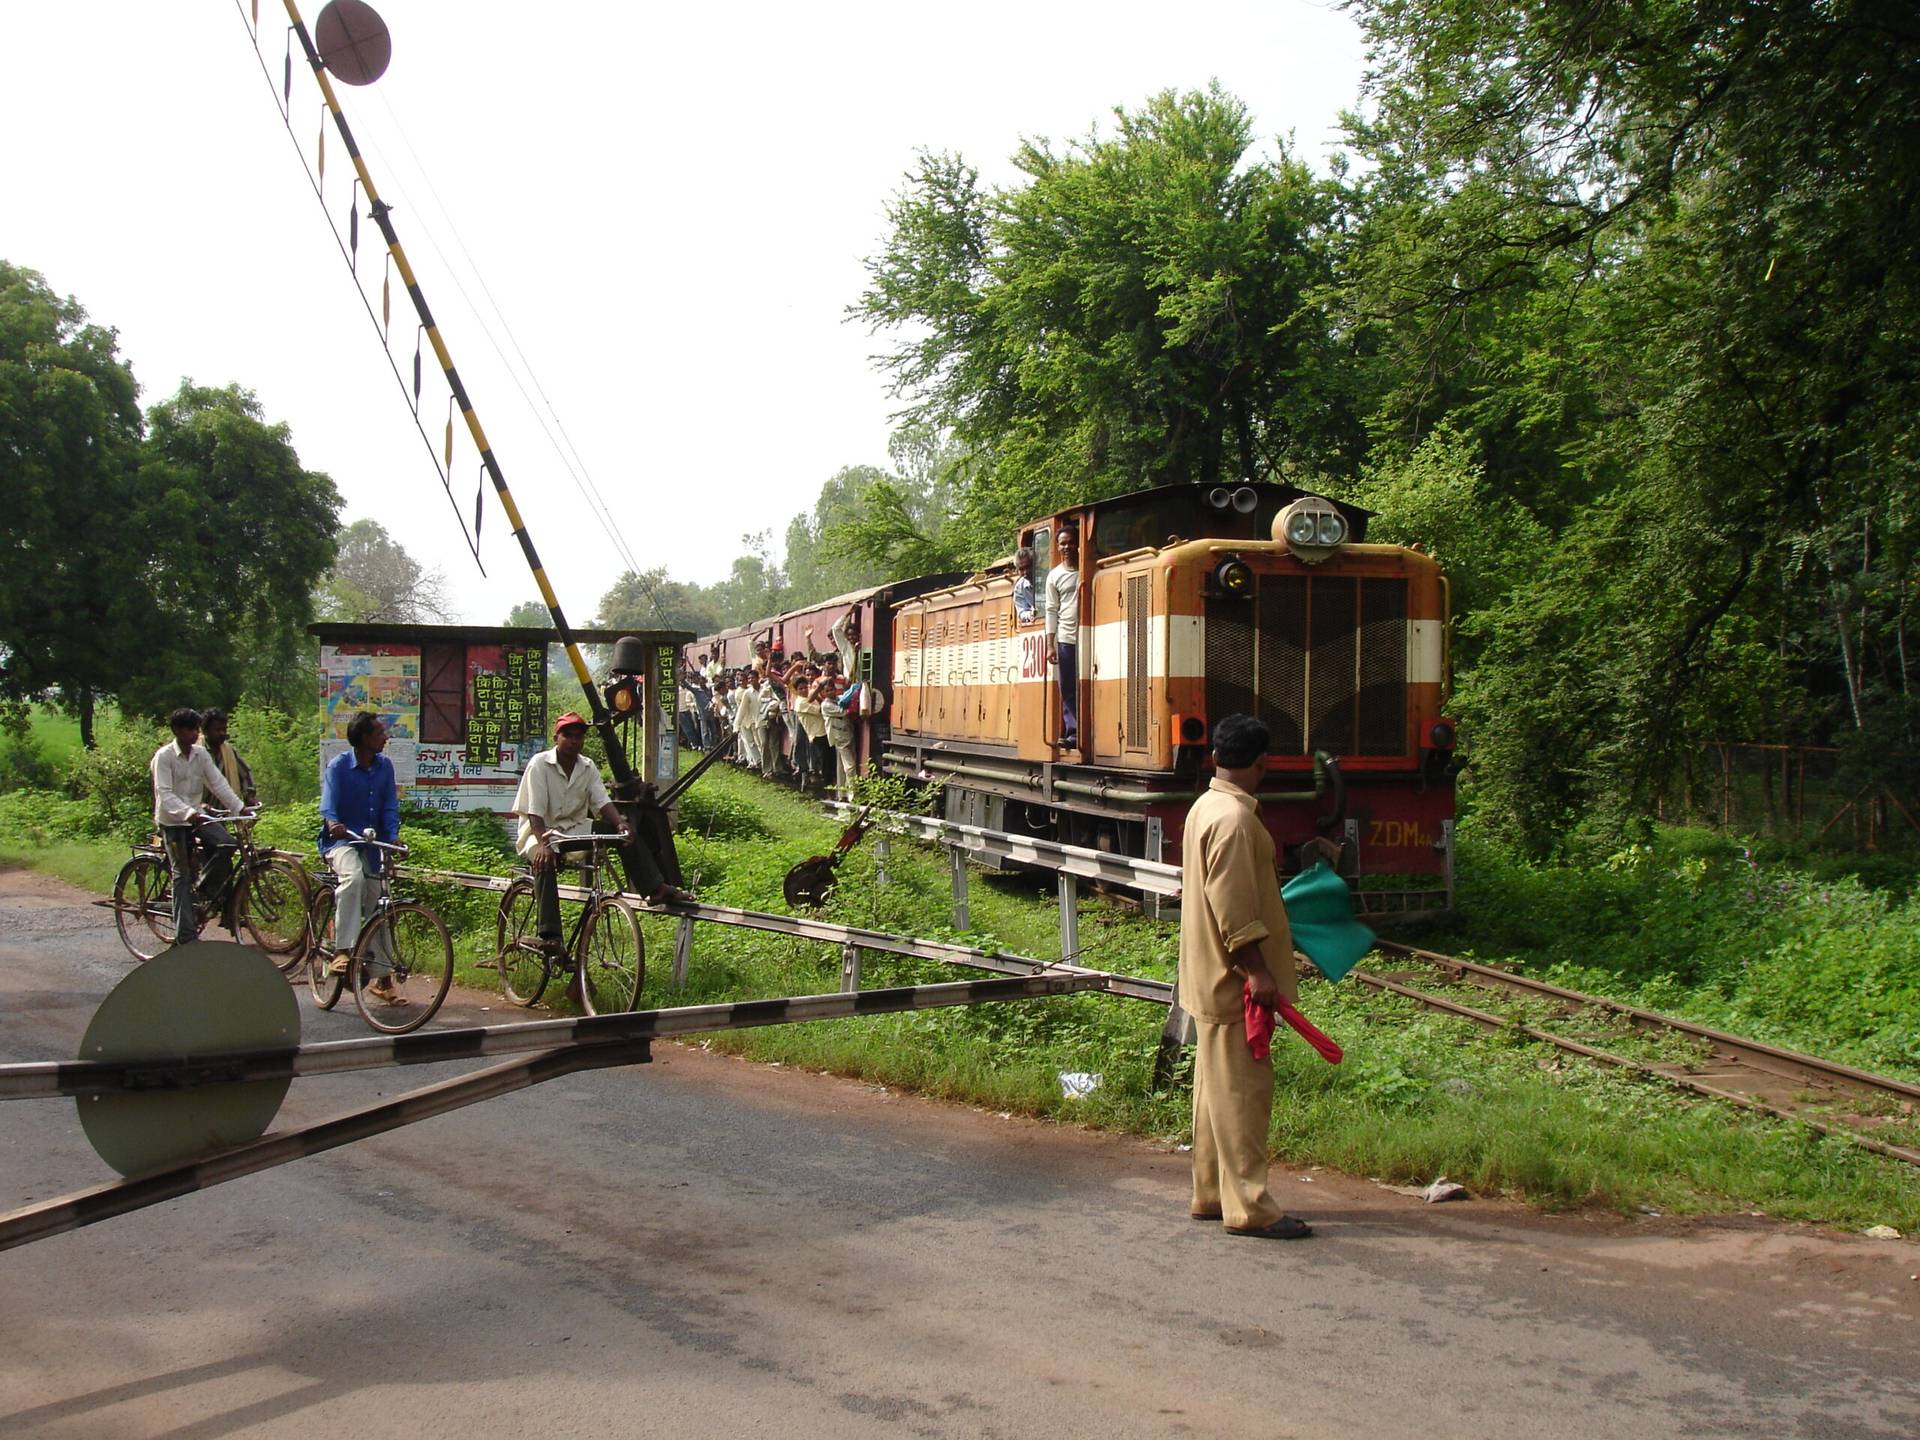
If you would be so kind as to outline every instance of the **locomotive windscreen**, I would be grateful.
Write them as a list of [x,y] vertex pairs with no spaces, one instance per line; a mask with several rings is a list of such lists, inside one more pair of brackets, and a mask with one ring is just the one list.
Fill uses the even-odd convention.
[[1405,753],[1407,704],[1407,590],[1405,580],[1328,575],[1302,576],[1261,575],[1253,599],[1212,595],[1206,598],[1207,707],[1211,721],[1235,712],[1257,714],[1270,728],[1272,753],[1291,755],[1319,750],[1345,756],[1391,756]]

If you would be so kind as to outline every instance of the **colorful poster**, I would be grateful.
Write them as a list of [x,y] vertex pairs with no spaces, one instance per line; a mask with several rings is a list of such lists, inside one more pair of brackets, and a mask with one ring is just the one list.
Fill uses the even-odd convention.
[[421,696],[420,656],[417,646],[383,645],[321,646],[320,691],[322,736],[343,740],[355,714],[368,710],[381,716],[391,737],[418,739]]

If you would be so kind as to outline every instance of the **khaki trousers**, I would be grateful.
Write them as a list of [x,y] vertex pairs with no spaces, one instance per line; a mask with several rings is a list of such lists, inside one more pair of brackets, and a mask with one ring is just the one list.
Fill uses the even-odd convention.
[[1268,1140],[1274,1081],[1271,1059],[1255,1061],[1249,1051],[1244,1023],[1214,1024],[1196,1018],[1192,1163],[1193,1172],[1192,1211],[1197,1214],[1219,1210],[1225,1226],[1258,1229],[1278,1221],[1283,1211],[1267,1190]]

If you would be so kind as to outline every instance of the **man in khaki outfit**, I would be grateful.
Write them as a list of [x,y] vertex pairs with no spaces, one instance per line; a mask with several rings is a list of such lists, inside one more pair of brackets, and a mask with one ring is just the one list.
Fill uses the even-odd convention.
[[1217,722],[1212,739],[1216,778],[1188,814],[1182,841],[1184,857],[1179,964],[1180,1002],[1197,1024],[1193,1122],[1193,1219],[1220,1219],[1229,1234],[1282,1240],[1310,1236],[1311,1227],[1283,1213],[1267,1188],[1268,1140],[1274,1080],[1271,1058],[1254,1060],[1245,1025],[1246,989],[1256,1001],[1293,1000],[1297,992],[1290,928],[1278,885],[1274,841],[1260,821],[1255,796],[1266,770],[1269,733],[1262,721],[1235,714]]

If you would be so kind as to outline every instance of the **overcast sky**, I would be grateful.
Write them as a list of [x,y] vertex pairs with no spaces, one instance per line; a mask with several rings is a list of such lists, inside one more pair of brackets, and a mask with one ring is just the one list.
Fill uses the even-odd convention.
[[[1302,158],[1323,169],[1363,68],[1357,29],[1331,5],[1314,3],[1028,3],[657,6],[606,3],[548,7],[488,0],[375,0],[393,35],[392,67],[375,86],[338,93],[564,608],[585,621],[623,564],[543,429],[569,437],[639,564],[705,584],[723,576],[749,530],[783,530],[842,465],[885,462],[893,402],[869,360],[877,341],[843,318],[885,233],[884,209],[920,147],[959,151],[991,182],[1013,178],[1006,159],[1023,136],[1074,139],[1159,90],[1219,83],[1249,105],[1262,136],[1291,135]],[[535,589],[489,491],[479,575],[276,107],[286,28],[281,0],[260,0],[264,78],[239,0],[6,0],[0,40],[1,258],[36,270],[117,331],[149,405],[189,377],[256,390],[269,418],[287,421],[304,464],[332,475],[348,518],[376,517],[418,558],[443,570],[463,620],[494,624]],[[292,128],[311,164],[322,117],[317,86],[295,65]],[[329,133],[326,197],[344,233],[350,166]],[[455,442],[454,489],[470,517],[479,469],[463,428]],[[445,421],[445,392],[428,353],[423,418],[437,450]],[[382,256],[377,231],[362,225],[360,274],[377,308]],[[407,373],[416,329],[396,284],[392,351]]]

